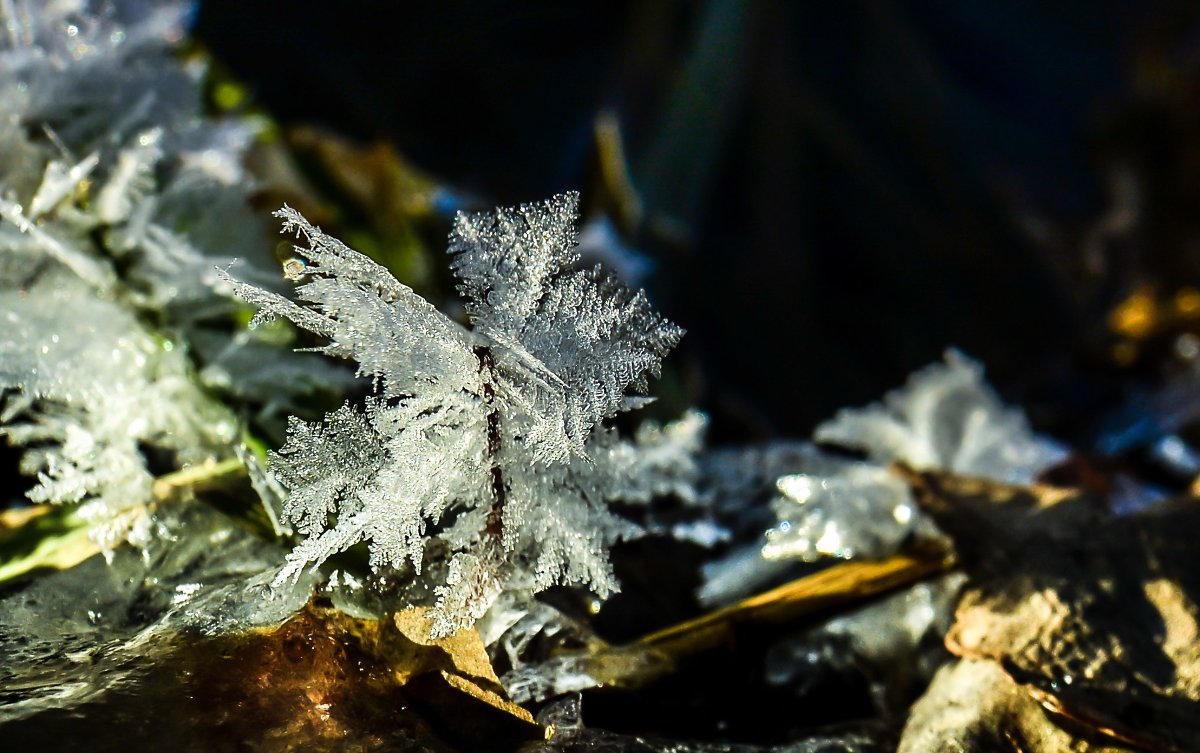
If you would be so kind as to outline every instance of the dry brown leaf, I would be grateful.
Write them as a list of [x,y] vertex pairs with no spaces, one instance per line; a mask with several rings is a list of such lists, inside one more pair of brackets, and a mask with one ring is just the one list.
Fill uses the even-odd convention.
[[395,665],[398,680],[405,685],[421,675],[439,675],[453,690],[465,694],[523,722],[534,724],[534,720],[528,711],[508,699],[489,659],[483,640],[475,630],[462,630],[445,638],[431,639],[432,624],[427,607],[416,607],[397,613],[394,618],[395,625],[401,635],[412,644],[411,649],[397,656],[408,659]]
[[1018,487],[942,474],[907,472],[919,502],[952,537],[970,576],[946,644],[958,656],[992,660],[1043,705],[1094,730],[1153,751],[1200,751],[1200,650],[1195,639],[1200,633],[1200,568],[1196,567],[1194,544],[1200,539],[1200,501],[1187,497],[1130,517],[1113,517],[1098,501],[1086,495],[1047,487]]
[[1082,730],[1068,731],[1049,717],[1044,709],[993,661],[965,659],[941,668],[926,693],[914,706],[902,735],[897,753],[991,753],[995,751],[1018,751],[1026,753],[1128,753],[1131,749],[1111,741],[1106,742]]

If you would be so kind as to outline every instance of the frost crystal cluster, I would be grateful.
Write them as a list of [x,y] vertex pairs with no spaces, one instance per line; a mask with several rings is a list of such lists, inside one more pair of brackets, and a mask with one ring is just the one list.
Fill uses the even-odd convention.
[[[358,361],[360,374],[375,379],[376,391],[363,408],[344,406],[319,423],[292,422],[287,442],[273,458],[273,469],[289,492],[283,515],[305,539],[291,552],[282,580],[366,540],[373,567],[422,567],[427,539],[442,539],[452,553],[444,585],[439,587],[434,631],[446,634],[477,619],[504,589],[541,590],[555,584],[587,584],[602,598],[616,587],[606,551],[612,543],[638,530],[608,510],[611,498],[642,499],[671,486],[681,469],[671,453],[639,461],[602,421],[645,401],[625,393],[643,391],[683,331],[656,315],[642,292],[631,292],[598,268],[575,270],[577,195],[568,193],[533,205],[457,217],[448,248],[472,326],[469,330],[441,313],[378,265],[324,233],[286,206],[277,216],[308,242],[284,268],[300,283],[294,301],[243,283],[235,283],[240,296],[261,307],[257,320],[281,316],[328,340],[324,352]],[[625,475],[635,466],[644,469],[636,479]],[[646,439],[640,447],[664,444]]]
[[1061,462],[1066,453],[1061,447],[1033,435],[1023,411],[1005,406],[984,379],[982,366],[952,349],[945,354],[944,363],[931,365],[911,376],[907,385],[886,395],[883,402],[863,408],[841,410],[834,419],[817,428],[816,441],[862,450],[874,461],[882,463],[901,461],[920,469],[940,469],[1012,483],[1030,483],[1039,471]]
[[182,6],[114,3],[95,13],[85,2],[12,3],[0,5],[6,34],[0,41],[0,214],[0,387],[3,403],[0,429],[10,442],[28,447],[21,468],[40,479],[29,495],[34,501],[84,502],[83,514],[95,522],[94,536],[108,550],[125,538],[143,545],[148,537],[152,478],[143,450],[149,447],[171,454],[178,463],[200,462],[237,437],[233,419],[195,386],[184,352],[147,327],[135,311],[186,297],[195,301],[207,275],[199,274],[189,242],[171,231],[198,196],[212,197],[241,177],[236,158],[245,134],[206,126],[197,120],[199,99],[196,77],[168,58],[170,43],[179,37]]
[[263,416],[293,409],[293,396],[328,376],[314,355],[300,370],[297,356],[239,331],[231,317],[240,305],[213,269],[216,260],[252,254],[264,228],[245,201],[253,185],[241,166],[242,153],[255,133],[245,122],[214,120],[203,115],[203,66],[178,60],[173,49],[180,41],[189,4],[177,2],[54,0],[0,1],[0,348],[0,430],[10,442],[27,448],[21,467],[39,479],[30,496],[36,501],[85,504],[84,513],[96,522],[95,535],[107,551],[123,538],[144,544],[149,525],[144,506],[151,500],[152,464],[158,472],[234,454],[239,438],[234,414],[214,399],[214,393],[236,397],[249,414]]
[[153,480],[142,452],[143,445],[174,453],[179,463],[199,463],[236,438],[236,426],[228,412],[200,394],[189,378],[189,367],[181,351],[167,348],[139,324],[130,311],[93,295],[76,277],[48,273],[25,291],[0,290],[0,304],[4,333],[0,340],[0,387],[17,390],[4,401],[0,430],[12,443],[31,448],[22,457],[22,469],[40,480],[28,496],[38,502],[85,502],[80,513],[94,524],[93,536],[107,552],[125,539],[145,545],[151,532],[145,504],[150,500]]
[[918,513],[907,485],[888,471],[885,464],[901,460],[921,469],[940,469],[1002,481],[1031,483],[1039,472],[1061,461],[1065,453],[1054,444],[1033,434],[1022,410],[1005,406],[983,379],[983,367],[955,351],[947,352],[944,363],[932,365],[913,375],[905,388],[888,393],[883,404],[841,411],[833,420],[817,427],[816,440],[864,450],[873,463],[845,463],[824,473],[798,473],[778,479],[779,496],[773,505],[780,522],[768,532],[762,553],[766,559],[879,556],[898,550],[910,537],[926,538],[937,534],[933,524]]
[[906,386],[887,394],[883,402],[863,408],[842,410],[834,419],[817,427],[815,440],[865,452],[868,461],[852,461],[824,452],[812,445],[786,445],[713,454],[707,463],[710,477],[704,482],[718,509],[730,510],[746,503],[767,484],[776,487],[771,505],[776,517],[761,540],[734,550],[722,560],[707,564],[699,598],[706,604],[724,603],[751,592],[783,573],[789,560],[812,562],[830,558],[877,558],[892,554],[911,542],[940,536],[934,523],[918,511],[908,486],[888,470],[889,463],[901,461],[921,469],[946,470],[1007,482],[1032,483],[1038,473],[1062,461],[1066,453],[1051,441],[1034,435],[1022,410],[1004,405],[983,378],[982,366],[955,351],[948,351],[943,363],[933,364],[911,376]]

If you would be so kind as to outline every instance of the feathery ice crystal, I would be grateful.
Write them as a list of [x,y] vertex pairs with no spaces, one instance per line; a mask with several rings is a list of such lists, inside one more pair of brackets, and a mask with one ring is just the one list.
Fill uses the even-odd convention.
[[316,425],[293,419],[286,445],[272,457],[274,471],[289,491],[283,515],[305,538],[292,552],[280,582],[359,542],[368,541],[372,567],[422,566],[426,541],[435,537],[447,542],[452,553],[445,582],[439,589],[434,631],[445,634],[474,622],[504,589],[541,590],[555,584],[585,584],[602,598],[616,587],[607,555],[608,546],[638,529],[610,512],[606,502],[618,496],[637,501],[667,486],[686,464],[660,446],[639,465],[645,490],[630,489],[631,445],[619,439],[601,422],[645,401],[625,394],[641,391],[683,332],[653,312],[643,292],[633,293],[599,269],[575,270],[577,194],[566,194],[538,203],[456,218],[449,249],[473,328],[469,330],[439,312],[380,266],[325,234],[287,206],[278,213],[287,231],[296,231],[308,241],[284,268],[299,285],[296,302],[245,283],[233,282],[242,298],[261,307],[257,321],[280,316],[329,340],[324,352],[358,361],[360,375],[374,378],[377,390],[362,409],[346,405]]
[[920,469],[940,469],[1012,483],[1030,483],[1037,473],[1062,461],[1067,453],[1058,445],[1033,433],[1023,410],[1006,406],[983,378],[983,366],[954,350],[948,350],[943,362],[931,365],[913,374],[905,387],[889,392],[882,402],[864,408],[842,409],[833,419],[816,428],[815,440],[863,450],[875,462],[886,463],[902,461]]

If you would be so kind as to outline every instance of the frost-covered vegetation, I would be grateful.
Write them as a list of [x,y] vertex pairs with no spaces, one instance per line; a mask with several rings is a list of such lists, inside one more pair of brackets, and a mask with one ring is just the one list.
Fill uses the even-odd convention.
[[108,550],[124,538],[143,545],[151,529],[152,476],[148,454],[164,454],[174,468],[231,455],[240,437],[234,414],[209,391],[198,371],[199,343],[207,339],[216,347],[205,365],[214,372],[222,369],[221,351],[230,346],[232,301],[220,291],[212,261],[251,241],[259,224],[245,205],[247,180],[239,156],[253,132],[242,124],[219,124],[203,117],[197,85],[201,71],[175,60],[168,43],[180,35],[183,7],[117,3],[101,14],[87,13],[80,2],[5,5],[6,36],[0,42],[0,253],[0,292],[5,320],[0,366],[6,435],[11,443],[28,447],[21,468],[38,476],[32,500],[83,504],[99,541]]
[[[245,454],[239,424],[296,411],[305,391],[346,387],[344,373],[311,354],[296,354],[268,328],[241,328],[232,291],[264,307],[257,320],[277,314],[330,341],[325,353],[354,359],[380,389],[360,407],[345,405],[317,424],[293,417],[287,440],[256,487],[286,490],[282,516],[301,537],[276,579],[280,583],[360,542],[368,542],[375,571],[410,565],[421,575],[427,541],[439,537],[455,552],[439,586],[441,633],[475,621],[504,588],[541,590],[557,582],[587,585],[602,597],[616,588],[606,549],[640,529],[608,511],[611,499],[646,503],[657,493],[689,496],[696,431],[672,445],[678,429],[622,441],[602,422],[641,403],[626,390],[643,390],[683,331],[654,314],[644,294],[629,291],[598,268],[576,271],[576,195],[511,210],[459,217],[449,249],[474,328],[468,330],[439,312],[377,265],[319,231],[290,209],[280,213],[288,229],[303,232],[310,245],[284,269],[302,284],[300,306],[276,294],[281,275],[263,272],[263,225],[247,208],[249,180],[240,159],[254,132],[245,122],[210,120],[200,104],[201,66],[178,62],[169,49],[181,32],[183,5],[128,2],[92,11],[83,3],[15,7],[2,57],[6,164],[0,235],[5,251],[0,294],[8,324],[1,344],[5,431],[11,443],[28,447],[21,466],[39,480],[28,496],[35,501],[81,504],[106,552],[125,540],[143,547],[154,530],[155,474]],[[237,283],[219,273],[238,257]]]
[[360,542],[369,541],[373,568],[412,566],[420,575],[427,539],[437,536],[454,552],[444,586],[439,587],[435,631],[445,634],[475,622],[505,588],[526,587],[538,592],[558,583],[585,585],[604,598],[615,588],[607,548],[638,530],[607,510],[613,498],[648,500],[660,482],[657,461],[638,466],[637,447],[618,440],[602,421],[640,404],[625,391],[641,391],[683,331],[654,314],[644,294],[630,292],[599,268],[573,272],[577,195],[570,194],[536,204],[457,218],[449,247],[473,327],[469,330],[449,319],[375,263],[327,235],[287,207],[279,213],[287,230],[299,233],[307,243],[292,262],[299,303],[238,282],[235,287],[246,300],[261,306],[256,322],[280,315],[330,341],[324,352],[356,360],[360,376],[372,377],[379,386],[362,409],[344,406],[316,425],[294,420],[286,444],[272,456],[272,466],[289,493],[283,517],[307,538],[291,553],[281,581]]
[[[1167,720],[1197,718],[1196,654],[1179,640],[1198,613],[1178,539],[1189,531],[1191,508],[1135,519],[1165,495],[1122,470],[1093,469],[1043,434],[984,381],[982,365],[953,350],[874,404],[840,411],[804,440],[709,448],[709,417],[676,398],[675,420],[639,419],[684,332],[624,282],[650,269],[599,211],[582,223],[576,192],[513,207],[440,215],[450,271],[457,280],[458,300],[419,296],[399,267],[355,250],[286,205],[275,214],[292,247],[280,266],[271,221],[249,205],[258,180],[243,166],[262,119],[213,117],[203,100],[204,57],[180,52],[187,4],[163,0],[0,0],[0,425],[21,473],[20,488],[0,508],[0,732],[102,723],[109,736],[152,731],[147,708],[192,732],[188,715],[159,713],[202,699],[215,729],[250,707],[284,718],[265,735],[289,750],[449,749],[420,723],[396,725],[397,705],[450,700],[449,719],[499,713],[527,742],[544,734],[513,701],[539,703],[600,685],[628,687],[679,669],[678,659],[717,643],[736,645],[746,623],[777,626],[795,605],[815,604],[825,617],[773,642],[747,674],[811,700],[819,683],[862,685],[877,720],[793,743],[783,750],[855,750],[911,749],[935,731],[952,749],[995,721],[990,711],[961,723],[953,708],[962,687],[1044,734],[1042,710],[1006,673],[1017,656],[1044,699],[1058,693],[1090,714],[1111,700],[1089,698],[1073,641],[1117,662],[1155,642],[1118,620],[1126,599],[1162,616],[1175,679],[1154,679],[1122,664],[1114,677],[1169,700]],[[586,730],[575,699],[546,706],[547,749],[716,751]],[[643,601],[645,637],[616,647],[603,638],[605,600],[619,590],[618,571]],[[1113,567],[1087,536],[1101,530],[1123,558]],[[1042,611],[1075,634],[1036,634]],[[686,621],[664,629],[658,611],[683,610]],[[269,646],[235,667],[247,640]],[[626,277],[580,259],[616,259]],[[970,613],[952,613],[960,591],[970,594]],[[1073,490],[1046,487],[1056,469]],[[1108,575],[1069,572],[1079,560]],[[383,713],[359,715],[366,696]],[[1139,530],[1130,544],[1120,514]],[[957,545],[963,566],[947,575]],[[952,671],[947,647],[965,659]],[[929,697],[912,704],[938,673]]]

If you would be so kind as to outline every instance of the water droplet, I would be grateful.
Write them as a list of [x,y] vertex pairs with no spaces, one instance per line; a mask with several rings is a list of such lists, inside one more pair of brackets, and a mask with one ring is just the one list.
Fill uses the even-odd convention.
[[291,257],[283,263],[283,271],[285,278],[293,282],[298,281],[306,274],[306,269],[307,265],[305,261],[297,257]]

